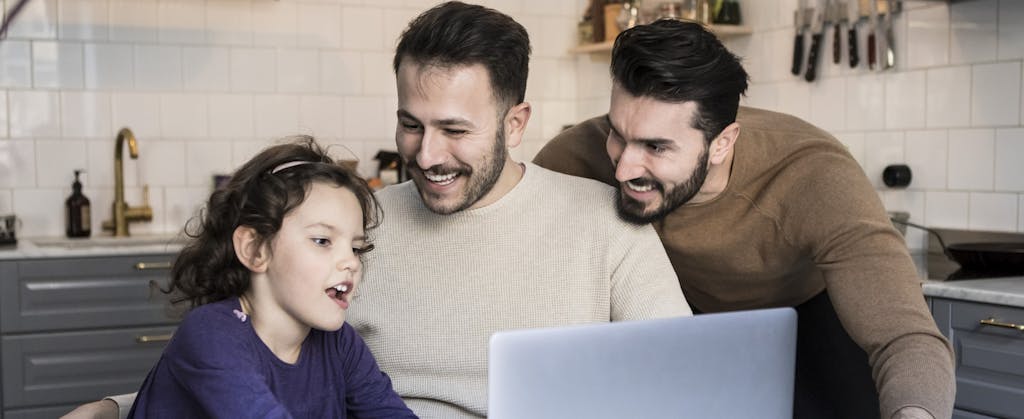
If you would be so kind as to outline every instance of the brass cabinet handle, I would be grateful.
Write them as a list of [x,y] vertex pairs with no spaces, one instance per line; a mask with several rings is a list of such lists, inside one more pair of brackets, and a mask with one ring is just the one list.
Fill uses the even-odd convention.
[[170,269],[172,265],[171,262],[152,262],[148,263],[144,262],[139,262],[134,265],[136,270],[149,270],[166,269]]
[[167,342],[172,338],[173,334],[162,334],[160,335],[147,335],[137,336],[135,339],[137,343],[144,343]]
[[981,325],[993,326],[1005,328],[1015,329],[1024,332],[1024,324],[1019,325],[1017,324],[1000,322],[996,320],[992,317],[986,319],[980,320]]

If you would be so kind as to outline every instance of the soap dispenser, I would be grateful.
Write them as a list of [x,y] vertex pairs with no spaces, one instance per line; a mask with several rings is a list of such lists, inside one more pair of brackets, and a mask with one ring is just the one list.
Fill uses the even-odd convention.
[[72,185],[72,194],[66,201],[66,234],[68,238],[83,237],[89,237],[91,233],[91,214],[90,201],[82,192],[82,186],[79,180],[79,174],[83,171],[79,170],[75,170],[75,179]]

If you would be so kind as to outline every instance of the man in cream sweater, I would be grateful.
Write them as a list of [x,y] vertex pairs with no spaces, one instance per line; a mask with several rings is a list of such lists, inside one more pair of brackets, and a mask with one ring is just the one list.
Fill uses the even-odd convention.
[[[377,193],[385,216],[379,228],[369,233],[377,248],[366,261],[365,276],[348,315],[401,396],[418,415],[425,418],[485,417],[487,413],[487,348],[490,335],[499,330],[689,315],[690,311],[660,240],[651,226],[627,223],[616,216],[613,188],[595,181],[556,173],[529,163],[514,162],[507,151],[520,143],[532,111],[524,100],[530,48],[526,29],[509,17],[484,7],[454,2],[440,5],[418,16],[402,34],[394,60],[399,97],[396,142],[412,180]],[[109,399],[78,408],[75,418],[101,412],[100,417],[113,417],[114,405]],[[121,412],[130,408],[131,396],[117,396]]]

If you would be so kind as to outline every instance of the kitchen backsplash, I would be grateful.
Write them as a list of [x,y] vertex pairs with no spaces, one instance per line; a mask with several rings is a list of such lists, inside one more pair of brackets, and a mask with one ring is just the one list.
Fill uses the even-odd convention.
[[[14,212],[25,222],[20,236],[63,235],[63,200],[69,195],[73,168],[85,168],[85,194],[93,201],[93,231],[108,217],[113,194],[112,151],[116,129],[129,125],[139,138],[140,159],[125,161],[128,203],[140,203],[142,185],[149,185],[155,221],[133,225],[132,232],[171,233],[177,231],[209,192],[211,174],[228,172],[274,138],[304,132],[347,148],[365,175],[376,175],[374,156],[379,149],[393,149],[395,95],[391,60],[395,40],[409,19],[437,2],[421,0],[32,0],[0,47],[0,214]],[[907,1],[895,20],[896,68],[882,72],[831,63],[831,32],[826,32],[819,79],[812,84],[790,74],[794,30],[791,17],[798,0],[742,0],[742,17],[754,34],[726,39],[727,46],[743,58],[752,80],[746,104],[795,114],[834,133],[862,164],[889,210],[909,211],[912,221],[943,228],[1024,232],[1024,105],[1022,97],[1024,45],[1024,2],[1016,0]],[[535,106],[525,142],[512,153],[517,159],[528,160],[563,126],[608,110],[608,54],[569,54],[576,40],[576,23],[587,1],[495,0],[477,2],[510,13],[529,30],[534,48],[527,98]],[[914,179],[906,190],[886,189],[880,178],[884,166],[901,162],[910,165]],[[924,234],[908,232],[908,244],[915,249],[926,246]]]

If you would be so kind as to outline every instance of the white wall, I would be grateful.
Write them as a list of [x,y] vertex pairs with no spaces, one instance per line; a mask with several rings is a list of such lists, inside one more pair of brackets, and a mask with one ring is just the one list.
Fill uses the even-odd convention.
[[[938,227],[977,230],[1024,232],[1024,105],[1022,101],[1022,58],[1024,54],[1024,0],[905,1],[905,11],[895,19],[896,67],[885,72],[867,70],[862,57],[860,67],[850,70],[845,52],[840,66],[832,63],[831,31],[826,32],[818,81],[811,83],[790,74],[794,32],[792,15],[798,0],[742,0],[743,22],[755,30],[752,35],[726,39],[727,46],[743,59],[752,81],[745,103],[750,105],[794,114],[832,132],[849,147],[876,186],[888,209],[909,211],[912,221]],[[597,114],[607,107],[607,57],[579,57],[580,117]],[[912,168],[913,181],[905,191],[886,188],[880,179],[884,166],[904,162]],[[924,233],[910,229],[907,242],[914,248],[924,247]],[[597,91],[582,90],[584,85],[601,86]],[[861,33],[862,54],[866,34]]]
[[[374,156],[379,149],[393,149],[396,101],[391,61],[396,38],[412,17],[438,2],[421,0],[32,0],[0,45],[0,214],[15,213],[23,220],[22,237],[64,235],[63,207],[73,178],[72,169],[85,168],[84,191],[93,204],[93,235],[109,216],[113,193],[113,153],[115,133],[123,126],[131,127],[139,140],[140,160],[125,160],[126,200],[134,206],[142,202],[142,185],[149,185],[154,221],[131,225],[132,234],[177,232],[210,191],[211,174],[229,172],[275,138],[296,133],[313,134],[325,143],[342,144],[359,158],[363,175],[376,175]],[[528,98],[535,106],[526,141],[513,155],[528,160],[563,125],[576,121],[575,61],[566,51],[575,43],[575,26],[581,1],[495,0],[479,2],[510,14],[529,29],[534,48]],[[15,1],[6,0],[6,11]]]

